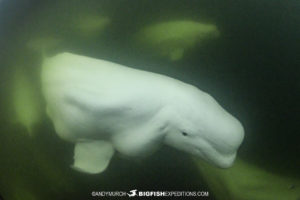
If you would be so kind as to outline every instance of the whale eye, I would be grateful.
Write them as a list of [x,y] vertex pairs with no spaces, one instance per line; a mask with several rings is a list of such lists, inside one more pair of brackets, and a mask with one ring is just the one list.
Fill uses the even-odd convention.
[[182,132],[183,137],[184,136],[185,136],[189,135],[185,132]]

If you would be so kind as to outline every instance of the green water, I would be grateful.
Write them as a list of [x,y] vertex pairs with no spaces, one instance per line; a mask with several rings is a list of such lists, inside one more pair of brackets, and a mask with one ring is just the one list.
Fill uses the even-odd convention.
[[[282,177],[300,179],[300,157],[299,132],[300,94],[299,69],[300,2],[291,0],[287,1],[247,1],[177,0],[136,0],[86,1],[80,0],[44,1],[30,0],[26,1],[2,0],[0,4],[0,131],[0,194],[5,200],[92,199],[102,199],[90,196],[92,191],[128,191],[134,189],[150,191],[154,190],[181,191],[210,191],[209,198],[203,197],[199,199],[216,199],[223,188],[216,188],[210,183],[210,179],[218,180],[217,176],[212,178],[200,169],[187,154],[165,147],[149,157],[142,160],[128,160],[118,155],[114,156],[109,168],[101,175],[88,175],[74,171],[69,167],[72,163],[73,153],[73,144],[61,140],[55,133],[52,123],[45,113],[45,104],[40,88],[40,66],[43,54],[49,56],[65,51],[115,62],[123,65],[167,75],[194,85],[209,93],[227,110],[241,121],[246,131],[245,139],[238,153],[238,158],[259,168]],[[146,41],[140,40],[142,30],[154,24],[180,20],[187,20],[216,25],[220,35],[192,41],[193,33],[186,34],[181,29],[178,38],[155,45],[157,36]],[[28,126],[21,123],[16,110],[15,79],[16,71],[20,71],[29,85],[22,83],[18,87],[23,91],[35,91],[26,104],[20,102],[21,107],[31,113],[23,117],[34,116],[38,119],[27,122]],[[300,190],[297,184],[290,183],[286,186],[287,194],[286,199],[297,199],[293,197],[289,198],[288,194]],[[257,185],[260,191],[270,182]],[[186,26],[185,29],[193,29],[198,33],[196,28]],[[254,191],[250,186],[244,191]],[[264,192],[271,193],[272,189]]]

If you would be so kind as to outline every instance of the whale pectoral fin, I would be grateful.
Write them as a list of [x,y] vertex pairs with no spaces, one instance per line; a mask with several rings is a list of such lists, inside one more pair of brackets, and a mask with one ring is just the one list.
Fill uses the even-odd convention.
[[72,166],[73,169],[83,172],[93,174],[100,173],[104,171],[107,167],[114,153],[114,149],[111,143],[106,141],[100,140],[92,140],[94,141],[90,141],[80,142],[76,143],[74,151],[74,163]]

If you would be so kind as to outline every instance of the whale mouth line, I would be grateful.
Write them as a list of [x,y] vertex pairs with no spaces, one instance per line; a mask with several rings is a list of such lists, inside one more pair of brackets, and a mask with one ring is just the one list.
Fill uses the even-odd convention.
[[227,151],[223,151],[219,148],[217,148],[209,143],[210,142],[206,142],[207,147],[206,145],[205,151],[202,149],[198,147],[196,149],[198,156],[210,163],[218,167],[223,168],[228,168],[228,167],[232,166],[236,156],[236,152],[235,150]]

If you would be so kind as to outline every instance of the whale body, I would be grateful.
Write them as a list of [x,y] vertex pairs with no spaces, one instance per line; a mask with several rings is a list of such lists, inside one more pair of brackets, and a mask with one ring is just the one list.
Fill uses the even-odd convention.
[[225,110],[209,95],[196,87],[167,76],[131,68],[107,61],[64,52],[43,60],[41,77],[43,94],[47,105],[47,113],[54,125],[55,130],[59,137],[75,144],[73,168],[86,173],[100,173],[106,169],[115,151],[127,156],[134,157],[147,156],[164,144],[168,145],[197,156],[216,166],[224,168],[230,167],[234,161],[237,150],[244,138],[244,129],[240,122]]

